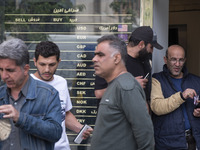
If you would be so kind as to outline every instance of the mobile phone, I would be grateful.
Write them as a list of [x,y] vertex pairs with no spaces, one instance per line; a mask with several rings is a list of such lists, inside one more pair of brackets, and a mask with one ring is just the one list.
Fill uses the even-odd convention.
[[194,101],[195,109],[198,108],[200,108],[199,97],[199,95],[195,95],[197,96],[194,96]]
[[148,72],[144,78],[145,79],[149,77],[149,73]]
[[195,108],[200,108],[200,104],[199,102],[196,106],[195,104]]
[[83,126],[83,127],[77,135],[74,140],[75,143],[80,144],[81,143],[83,139],[82,138],[84,130],[85,131],[90,128],[92,128],[86,124],[86,125]]

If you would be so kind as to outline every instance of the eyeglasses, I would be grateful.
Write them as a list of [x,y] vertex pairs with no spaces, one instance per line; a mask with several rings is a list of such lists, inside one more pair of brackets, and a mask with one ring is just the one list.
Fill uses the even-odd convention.
[[182,64],[185,62],[185,58],[175,59],[177,58],[171,58],[169,59],[167,58],[171,63],[176,64],[178,61],[181,65]]

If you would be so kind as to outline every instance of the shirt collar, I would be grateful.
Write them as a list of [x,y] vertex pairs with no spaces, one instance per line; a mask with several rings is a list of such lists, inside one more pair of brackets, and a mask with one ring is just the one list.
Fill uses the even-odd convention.
[[[28,88],[30,84],[30,76],[27,81],[22,88],[20,92],[26,97],[28,92]],[[11,89],[9,88],[7,88],[7,92],[11,97]]]

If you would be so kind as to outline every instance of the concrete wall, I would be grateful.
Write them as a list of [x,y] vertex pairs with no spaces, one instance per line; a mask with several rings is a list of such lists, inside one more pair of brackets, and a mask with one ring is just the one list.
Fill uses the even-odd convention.
[[161,71],[164,63],[163,58],[165,54],[165,52],[168,46],[168,24],[169,6],[169,0],[154,0],[153,3],[153,29],[157,34],[157,39],[158,43],[162,45],[164,47],[163,50],[158,50],[154,48],[153,57],[152,68],[152,72],[157,72]]

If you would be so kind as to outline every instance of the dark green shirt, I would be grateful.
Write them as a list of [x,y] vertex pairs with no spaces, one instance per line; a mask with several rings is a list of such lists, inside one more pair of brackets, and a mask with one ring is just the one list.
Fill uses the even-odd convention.
[[147,109],[144,91],[139,84],[130,73],[126,73],[121,75],[109,83],[108,87],[101,100],[97,118],[92,138],[91,145],[91,150],[143,150],[141,149],[150,150],[154,150],[154,140],[153,127],[151,119]]

